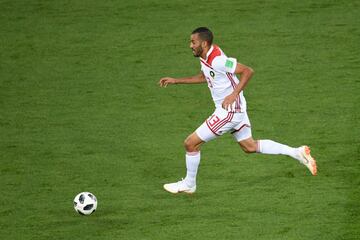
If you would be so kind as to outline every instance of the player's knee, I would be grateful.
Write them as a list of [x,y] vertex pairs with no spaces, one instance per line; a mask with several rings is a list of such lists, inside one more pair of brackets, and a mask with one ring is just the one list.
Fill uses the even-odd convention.
[[186,151],[191,152],[192,152],[192,151],[194,147],[192,143],[191,145],[191,141],[187,138],[188,139],[185,139],[184,143],[184,147]]
[[186,138],[188,139],[185,139],[184,144],[185,150],[188,152],[194,152],[199,151],[199,147],[192,143],[191,139],[190,138]]

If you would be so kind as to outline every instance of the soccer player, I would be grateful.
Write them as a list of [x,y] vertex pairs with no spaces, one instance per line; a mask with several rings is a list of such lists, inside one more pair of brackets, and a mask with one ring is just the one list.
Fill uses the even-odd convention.
[[[173,183],[165,184],[164,189],[171,193],[180,193],[182,192],[190,194],[196,192],[196,178],[200,160],[200,148],[202,144],[214,139],[229,131],[245,153],[280,154],[287,155],[297,160],[308,168],[313,176],[317,174],[317,168],[315,160],[310,154],[310,148],[306,146],[295,148],[270,140],[253,140],[251,132],[251,125],[246,110],[246,101],[243,94],[244,89],[254,72],[251,68],[238,62],[235,58],[227,57],[221,49],[217,45],[213,44],[213,34],[207,27],[199,27],[192,32],[190,39],[190,47],[194,56],[200,58],[201,72],[197,75],[191,77],[179,78],[164,77],[160,79],[159,84],[162,87],[166,87],[171,84],[184,84],[207,83],[211,93],[215,106],[215,110],[213,114],[191,134],[187,137],[184,143],[186,154],[186,177],[180,181]],[[241,75],[239,80],[236,74]]]

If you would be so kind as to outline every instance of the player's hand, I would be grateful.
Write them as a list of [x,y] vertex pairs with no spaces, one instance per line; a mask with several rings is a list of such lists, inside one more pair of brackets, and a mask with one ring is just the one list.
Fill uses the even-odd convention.
[[228,111],[233,110],[235,110],[231,108],[233,108],[233,103],[235,102],[238,95],[233,93],[231,94],[226,97],[225,98],[222,104],[222,108]]
[[168,84],[174,84],[176,83],[176,79],[169,77],[163,77],[165,78],[161,78],[159,82],[160,87],[167,87]]

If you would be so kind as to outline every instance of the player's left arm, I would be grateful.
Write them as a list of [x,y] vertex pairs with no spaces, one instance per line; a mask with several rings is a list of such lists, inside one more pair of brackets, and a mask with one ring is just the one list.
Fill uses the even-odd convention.
[[240,93],[245,87],[251,78],[254,72],[255,71],[251,68],[243,64],[239,63],[238,62],[234,72],[236,74],[240,74],[240,81],[238,85],[237,85],[232,93],[225,98],[222,104],[222,107],[227,110],[228,110],[228,108],[232,106],[232,105],[234,101],[235,103],[236,99]]

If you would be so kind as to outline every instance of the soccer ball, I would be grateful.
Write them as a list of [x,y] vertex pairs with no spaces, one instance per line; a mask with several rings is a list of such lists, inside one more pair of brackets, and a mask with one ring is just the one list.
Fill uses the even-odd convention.
[[74,199],[74,208],[79,214],[84,215],[89,215],[93,213],[96,210],[97,206],[97,200],[94,194],[93,194],[89,192],[80,192]]

